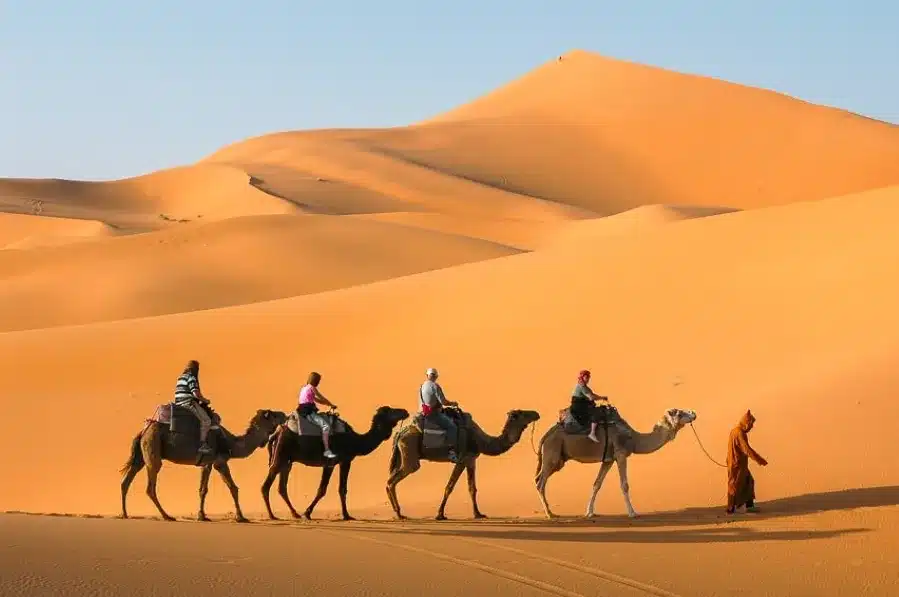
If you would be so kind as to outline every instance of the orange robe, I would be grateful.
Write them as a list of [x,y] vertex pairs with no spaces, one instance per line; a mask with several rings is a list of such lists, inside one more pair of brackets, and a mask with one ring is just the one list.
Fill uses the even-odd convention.
[[749,469],[749,458],[761,465],[766,465],[767,461],[751,447],[748,440],[748,432],[753,426],[756,418],[748,410],[741,419],[739,423],[730,433],[728,441],[726,465],[728,473],[727,509],[731,511],[755,500],[754,481]]

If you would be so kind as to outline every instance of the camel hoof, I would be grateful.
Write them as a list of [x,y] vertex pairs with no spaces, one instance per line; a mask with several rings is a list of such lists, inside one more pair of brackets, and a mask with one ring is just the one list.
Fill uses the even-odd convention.
[[631,512],[627,514],[629,518],[634,519],[638,517],[638,514],[635,512]]
[[435,516],[435,520],[439,521],[443,521],[448,520],[446,516],[443,514],[437,514],[439,515]]
[[302,518],[308,521],[311,521],[311,512],[304,512],[302,516]]
[[479,513],[475,513],[473,517],[475,519],[485,519],[488,517],[482,513],[478,512]]
[[276,521],[280,520],[281,519],[272,514],[269,515],[269,520]]
[[209,522],[210,520],[205,514],[201,514],[197,516],[197,521],[202,522]]
[[163,520],[168,521],[173,521],[177,520],[173,517],[168,515],[164,515],[166,516],[163,516]]
[[247,523],[251,522],[245,517],[241,515],[236,517],[235,520],[238,523]]
[[345,515],[341,518],[345,521],[354,521],[357,519],[349,515]]
[[395,519],[401,521],[408,520],[408,517],[404,515],[400,514],[396,514],[398,515],[395,515]]

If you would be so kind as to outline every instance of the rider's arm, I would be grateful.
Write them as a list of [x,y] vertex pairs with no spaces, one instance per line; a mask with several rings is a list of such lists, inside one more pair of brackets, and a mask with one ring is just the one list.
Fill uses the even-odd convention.
[[448,400],[445,396],[440,386],[435,386],[436,395],[438,400],[442,406],[458,407],[458,403],[454,401]]
[[203,395],[200,388],[198,380],[196,377],[191,377],[189,381],[189,388],[193,395],[199,400],[206,401],[206,399]]
[[313,388],[314,392],[314,400],[320,404],[327,406],[331,408],[336,408],[334,404],[327,399],[317,388]]
[[604,396],[600,396],[595,393],[592,389],[587,386],[584,386],[584,393],[587,394],[589,399],[595,402],[600,401],[607,402],[608,398]]

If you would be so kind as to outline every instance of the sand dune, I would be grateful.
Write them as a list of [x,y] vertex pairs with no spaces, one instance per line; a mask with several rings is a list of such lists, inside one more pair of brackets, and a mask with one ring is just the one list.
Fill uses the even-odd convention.
[[383,222],[325,216],[266,215],[237,218],[208,223],[192,223],[155,232],[39,250],[0,252],[0,331],[56,326],[184,312],[321,292],[468,262],[515,254],[518,250],[490,242]]
[[689,204],[751,208],[827,197],[899,183],[899,127],[838,110],[815,105],[772,92],[574,51],[546,64],[484,96],[414,127],[396,129],[383,134],[385,146],[415,161],[509,189],[548,198],[608,214],[646,204]]
[[[212,560],[222,585],[268,591],[298,590],[283,579],[283,545],[297,545],[293,532],[313,533],[331,559],[312,580],[339,596],[365,581],[373,594],[420,594],[407,569],[426,551],[441,554],[434,565],[467,571],[482,594],[513,591],[574,596],[613,594],[693,595],[735,592],[746,580],[728,565],[751,561],[753,583],[742,595],[895,594],[898,459],[891,458],[899,350],[899,240],[899,130],[894,126],[762,90],[574,52],[456,110],[407,128],[283,132],[236,142],[191,165],[114,181],[0,179],[0,395],[5,396],[0,438],[0,510],[113,516],[119,512],[119,473],[134,435],[159,403],[168,401],[185,360],[200,359],[203,385],[229,429],[239,432],[257,408],[290,409],[309,370],[323,372],[323,391],[361,431],[381,403],[413,409],[425,367],[440,367],[444,388],[488,431],[497,432],[510,408],[538,409],[544,418],[506,454],[478,460],[478,500],[486,514],[507,519],[482,525],[368,522],[357,525],[312,524],[303,529],[1,516],[0,533],[17,538],[1,551],[0,592],[98,591],[177,594]],[[617,480],[608,479],[598,501],[599,523],[543,523],[533,482],[536,441],[567,401],[577,370],[592,368],[594,390],[609,396],[635,428],[648,430],[669,406],[697,410],[697,431],[714,458],[722,459],[725,434],[750,407],[759,419],[751,441],[772,465],[755,471],[763,516],[720,525],[725,475],[703,454],[689,428],[657,454],[633,457],[629,469],[632,500],[642,519],[626,520]],[[353,463],[349,511],[376,521],[391,517],[384,492],[389,445]],[[427,463],[398,487],[403,508],[412,517],[433,516],[451,467]],[[549,481],[549,503],[561,514],[581,515],[598,467],[570,463]],[[197,469],[166,465],[160,477],[160,499],[170,512],[189,517],[197,509]],[[259,515],[265,454],[231,462],[245,514]],[[296,506],[309,503],[320,472],[296,465],[289,488]],[[361,564],[336,581],[333,567],[371,559],[370,550],[391,550],[391,571]],[[155,516],[140,475],[128,499],[131,514]],[[230,495],[216,478],[206,505],[211,516],[231,512]],[[468,517],[470,497],[460,483],[449,502],[449,517]],[[77,556],[51,551],[88,535],[101,548]],[[184,545],[189,532],[197,560],[153,547]],[[339,505],[334,486],[315,514],[332,516]],[[428,590],[439,596],[472,592],[453,584]],[[120,563],[143,561],[140,574],[119,575]]]
[[552,247],[569,246],[582,247],[582,242],[602,242],[603,237],[625,235],[641,235],[660,226],[695,218],[700,218],[734,212],[739,210],[728,208],[653,205],[646,205],[609,216],[571,222],[566,227],[558,229],[556,233],[547,237],[543,247]]
[[117,231],[107,224],[98,221],[47,217],[14,213],[0,213],[0,249],[23,249],[46,246],[55,246],[85,240],[114,235]]

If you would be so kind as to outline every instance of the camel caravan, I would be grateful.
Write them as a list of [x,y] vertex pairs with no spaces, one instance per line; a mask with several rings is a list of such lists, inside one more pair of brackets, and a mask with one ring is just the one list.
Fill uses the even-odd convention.
[[[474,519],[485,518],[477,503],[476,463],[479,456],[503,455],[519,442],[525,430],[541,419],[538,411],[511,409],[498,435],[490,435],[443,393],[436,369],[429,369],[419,390],[418,411],[410,420],[410,411],[383,404],[374,411],[368,431],[359,433],[337,414],[337,407],[319,391],[321,375],[313,372],[301,390],[297,408],[288,413],[260,408],[239,437],[226,429],[199,387],[199,362],[191,360],[177,379],[174,401],[160,405],[132,441],[131,454],[121,470],[121,516],[128,519],[126,497],[133,480],[142,469],[147,468],[147,494],[164,520],[175,520],[163,508],[157,497],[157,480],[163,461],[201,468],[198,520],[206,522],[205,503],[211,471],[216,469],[233,497],[236,521],[246,522],[239,503],[239,491],[228,464],[231,459],[247,458],[259,449],[266,448],[269,466],[261,490],[269,519],[276,520],[270,504],[270,488],[278,478],[278,492],[294,518],[310,519],[315,506],[324,497],[335,467],[339,470],[339,494],[343,520],[354,520],[346,506],[351,462],[369,454],[393,436],[386,487],[389,502],[397,519],[404,519],[397,494],[397,485],[420,468],[422,461],[454,464],[436,514],[436,520],[446,520],[445,506],[463,472],[466,476]],[[604,397],[594,394],[589,386],[590,371],[581,371],[568,408],[560,410],[558,420],[538,441],[535,485],[547,518],[556,518],[546,499],[546,481],[569,461],[601,464],[587,503],[586,516],[593,517],[595,499],[612,464],[617,464],[622,494],[629,517],[637,516],[629,496],[626,461],[631,454],[651,454],[675,439],[680,429],[696,420],[696,412],[672,408],[667,410],[649,433],[636,432]],[[301,516],[295,509],[288,494],[288,481],[293,463],[322,469],[318,491]],[[397,426],[408,419],[409,423],[394,433]],[[318,404],[329,408],[320,412]]]

